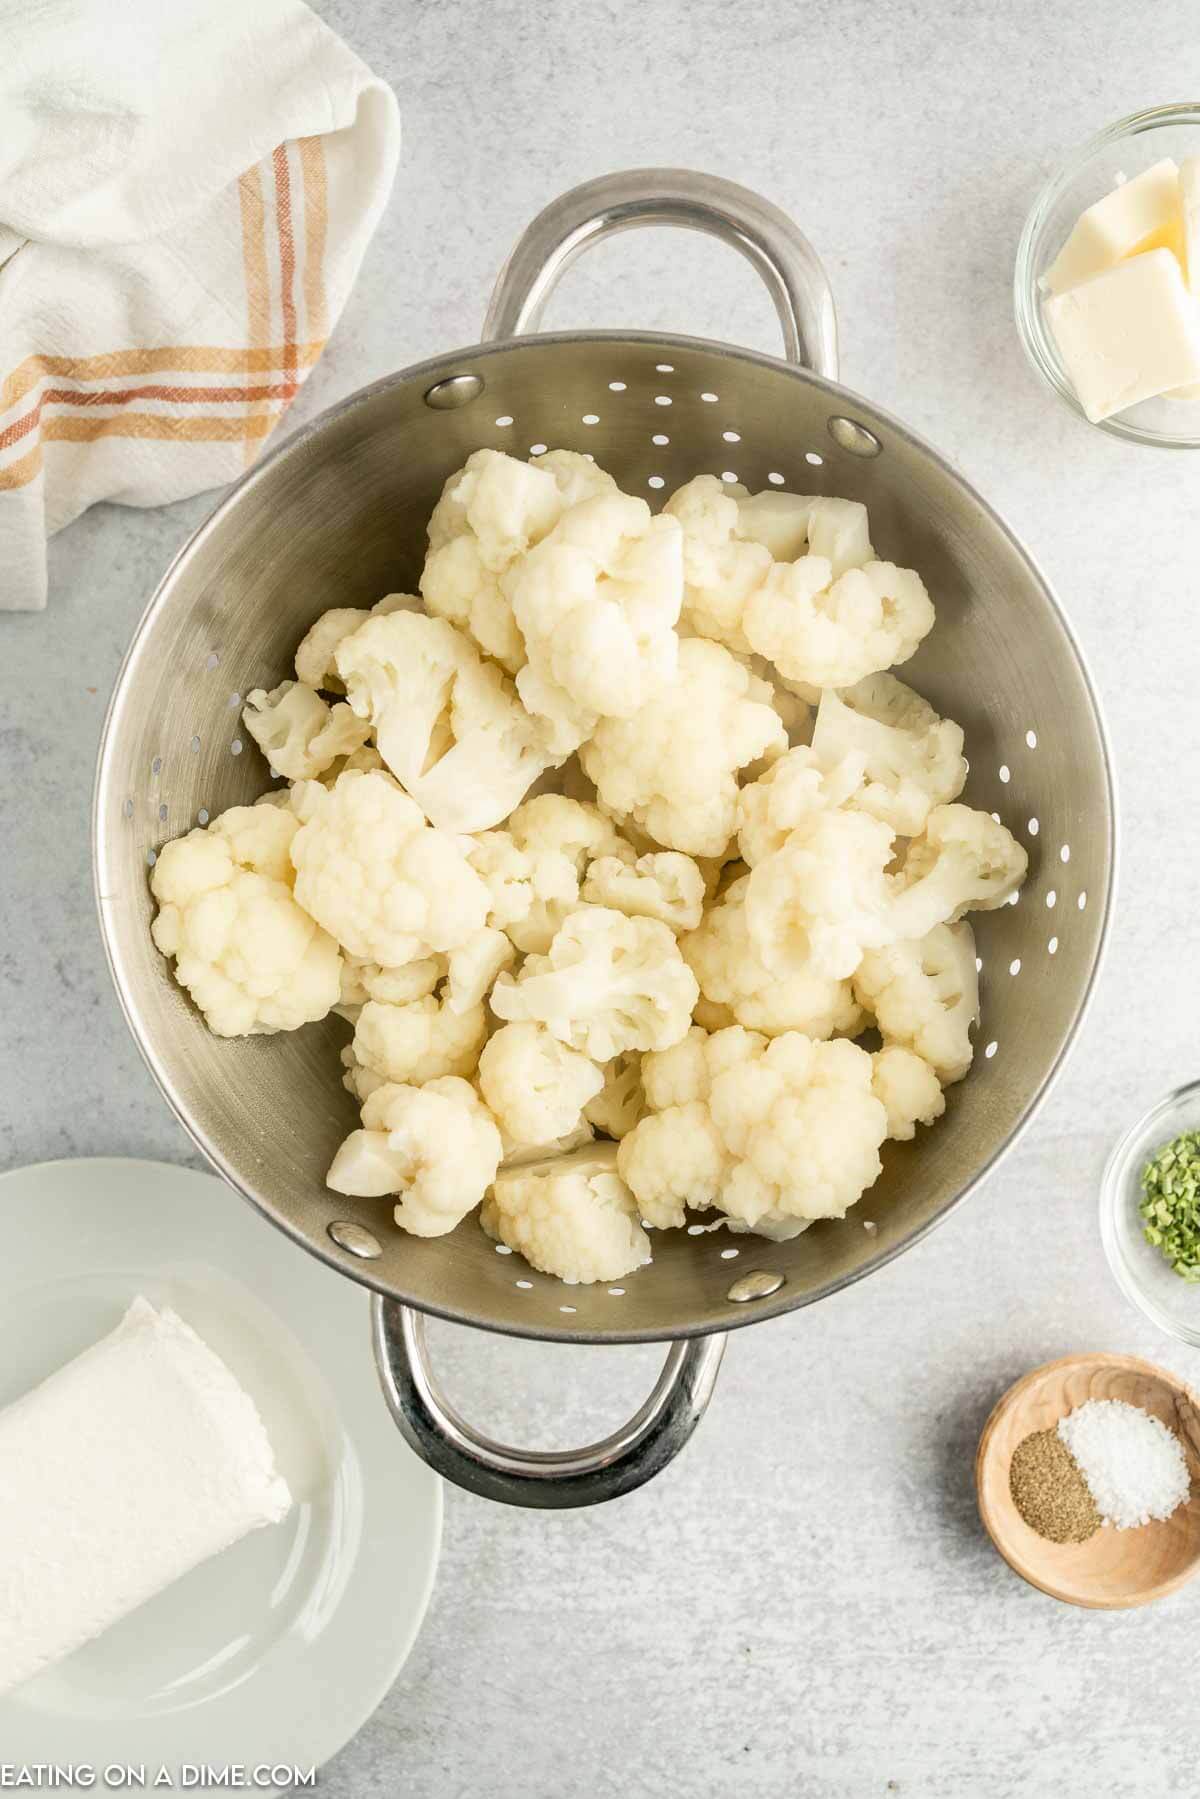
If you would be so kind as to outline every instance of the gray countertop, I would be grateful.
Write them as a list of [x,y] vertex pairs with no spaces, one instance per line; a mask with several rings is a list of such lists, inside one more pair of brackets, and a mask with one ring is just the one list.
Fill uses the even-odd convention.
[[[1195,909],[1199,519],[1193,458],[1127,447],[1082,427],[1035,383],[1018,350],[1007,291],[1016,236],[1033,193],[1063,151],[1113,117],[1200,87],[1195,8],[1179,0],[1136,11],[1113,0],[1011,0],[1007,6],[692,0],[593,3],[321,0],[320,10],[398,91],[406,130],[401,179],[343,322],[296,408],[297,421],[389,369],[476,338],[492,276],[522,224],[557,191],[608,168],[658,162],[706,167],[754,186],[796,216],[826,261],[838,295],[846,379],[928,435],[1006,515],[1057,584],[1092,661],[1113,731],[1123,807],[1123,885],[1107,973],[1072,1062],[1033,1131],[981,1193],[917,1251],[822,1306],[735,1336],[710,1414],[681,1461],[638,1495],[589,1515],[524,1515],[449,1492],[442,1574],[422,1638],[380,1712],[323,1773],[327,1799],[466,1795],[753,1794],[1118,1797],[1196,1790],[1191,1684],[1200,1587],[1138,1614],[1076,1613],[1025,1587],[992,1552],[975,1518],[970,1462],[983,1417],[1007,1382],[1040,1360],[1084,1348],[1142,1352],[1200,1380],[1200,1358],[1165,1343],[1122,1300],[1105,1269],[1096,1228],[1097,1178],[1116,1129],[1168,1086],[1196,1074],[1200,941]],[[195,1160],[152,1085],[118,1013],[96,936],[88,862],[89,790],[98,729],[121,651],[162,568],[211,502],[203,497],[153,514],[100,507],[53,543],[50,610],[0,619],[3,682],[1,1162],[103,1152]],[[771,309],[743,265],[709,242],[635,233],[601,249],[564,283],[549,323],[672,328],[773,348]],[[543,1348],[442,1328],[434,1340],[456,1392],[503,1431],[564,1446],[614,1419],[652,1379],[655,1352]]]

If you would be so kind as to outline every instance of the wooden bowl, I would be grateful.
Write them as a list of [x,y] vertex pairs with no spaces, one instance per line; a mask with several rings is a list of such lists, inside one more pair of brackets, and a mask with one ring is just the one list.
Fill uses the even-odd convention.
[[[993,1543],[1010,1566],[1029,1583],[1055,1598],[1081,1607],[1116,1609],[1142,1606],[1175,1591],[1193,1577],[1200,1565],[1200,1400],[1172,1373],[1130,1356],[1096,1354],[1065,1357],[1028,1373],[1005,1393],[992,1412],[981,1435],[976,1460],[976,1486],[980,1514]],[[1090,1399],[1119,1399],[1154,1414],[1180,1438],[1193,1480],[1190,1497],[1168,1520],[1124,1530],[1104,1526],[1083,1543],[1055,1544],[1043,1538],[1021,1519],[1010,1491],[1010,1463],[1015,1448],[1029,1433],[1048,1428]]]

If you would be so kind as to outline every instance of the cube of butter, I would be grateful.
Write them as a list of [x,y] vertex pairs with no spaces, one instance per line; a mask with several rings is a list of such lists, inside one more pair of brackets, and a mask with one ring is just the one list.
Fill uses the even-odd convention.
[[1168,157],[1120,185],[1082,213],[1045,278],[1051,292],[1057,294],[1096,275],[1128,256],[1160,246],[1173,250],[1183,262],[1184,253],[1178,166]]
[[[1187,281],[1194,299],[1200,299],[1200,156],[1184,159],[1179,168],[1179,187],[1183,224],[1184,264]],[[1170,391],[1167,397],[1171,399],[1192,402],[1200,400],[1200,385],[1193,384]]]
[[1185,284],[1177,257],[1167,249],[1157,249],[1134,256],[1045,302],[1047,321],[1079,400],[1089,420],[1096,423],[1145,399],[1200,380],[1200,311]]

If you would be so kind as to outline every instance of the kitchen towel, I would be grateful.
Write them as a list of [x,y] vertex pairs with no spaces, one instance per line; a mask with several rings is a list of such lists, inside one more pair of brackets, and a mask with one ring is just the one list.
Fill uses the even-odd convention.
[[115,1330],[0,1413],[0,1692],[20,1683],[96,1636],[187,1572],[256,1529],[286,1518],[293,1501],[254,1401],[222,1360],[176,1313],[137,1297]]
[[0,610],[39,609],[46,601],[46,538],[100,499],[140,506],[159,505],[229,481],[255,459],[316,361],[348,295],[393,181],[400,147],[395,96],[300,0],[0,0],[0,586]]

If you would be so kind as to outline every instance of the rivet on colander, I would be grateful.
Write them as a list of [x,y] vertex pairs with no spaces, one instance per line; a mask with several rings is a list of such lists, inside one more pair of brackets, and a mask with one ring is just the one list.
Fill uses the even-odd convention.
[[853,455],[863,458],[871,458],[880,454],[882,447],[880,440],[864,426],[848,417],[835,415],[828,420],[828,432],[838,447]]
[[731,1302],[742,1303],[771,1296],[783,1286],[786,1277],[777,1271],[755,1270],[739,1276],[728,1289],[727,1298]]
[[327,1232],[332,1241],[340,1248],[361,1259],[378,1259],[382,1254],[381,1245],[373,1234],[360,1225],[352,1221],[334,1221],[327,1226]]
[[463,374],[443,379],[429,388],[424,395],[425,403],[434,410],[453,410],[473,401],[483,392],[484,382],[478,374]]

